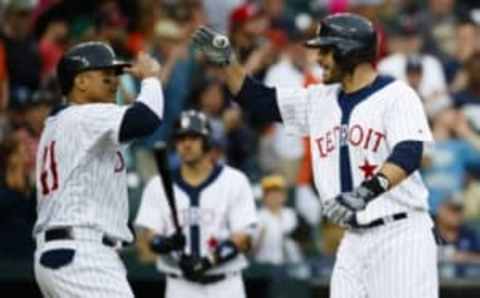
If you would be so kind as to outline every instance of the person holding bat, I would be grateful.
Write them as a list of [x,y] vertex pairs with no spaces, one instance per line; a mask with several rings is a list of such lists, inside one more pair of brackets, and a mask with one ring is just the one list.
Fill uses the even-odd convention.
[[[253,193],[246,176],[239,171],[228,166],[214,163],[209,155],[211,146],[209,121],[205,114],[193,110],[182,112],[174,134],[174,142],[180,161],[180,167],[172,172],[170,177],[156,176],[150,180],[143,193],[142,200],[135,222],[138,229],[138,246],[157,255],[157,269],[167,276],[166,297],[227,297],[236,298],[246,297],[240,271],[248,265],[244,253],[249,250],[252,238],[257,234],[257,217]],[[166,166],[157,160],[160,170],[164,176],[171,173],[164,171]],[[170,178],[173,184],[173,190],[170,194],[168,182]],[[177,215],[179,224],[174,223]]]

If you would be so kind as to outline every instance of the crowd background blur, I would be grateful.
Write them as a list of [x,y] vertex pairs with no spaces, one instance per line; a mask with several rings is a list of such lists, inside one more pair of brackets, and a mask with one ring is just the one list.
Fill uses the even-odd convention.
[[[408,82],[418,92],[424,104],[436,142],[426,150],[422,166],[425,181],[430,190],[431,213],[438,225],[437,235],[441,238],[439,265],[442,279],[480,279],[480,73],[480,1],[469,0],[124,0],[1,0],[0,5],[0,281],[17,276],[31,278],[32,241],[31,231],[35,218],[34,160],[43,123],[52,107],[62,102],[56,77],[56,65],[65,50],[81,41],[98,40],[109,42],[120,57],[131,61],[141,51],[149,52],[162,62],[161,80],[166,99],[165,118],[162,125],[153,135],[134,144],[128,150],[129,187],[132,219],[135,214],[143,187],[156,170],[149,150],[157,140],[168,141],[176,119],[182,110],[194,108],[205,112],[212,120],[213,158],[242,170],[248,175],[256,192],[265,236],[257,244],[258,250],[251,256],[253,265],[247,274],[274,284],[276,280],[328,280],[342,230],[323,221],[312,178],[308,140],[286,135],[281,125],[250,117],[249,113],[235,104],[225,87],[221,73],[195,52],[190,43],[190,35],[199,25],[207,25],[230,36],[241,62],[252,76],[268,85],[299,87],[322,83],[322,70],[315,62],[316,52],[302,47],[302,41],[315,34],[319,19],[329,13],[350,11],[369,17],[378,31],[379,40],[378,71]],[[138,254],[134,246],[123,252],[131,277],[150,279],[159,274],[148,270],[153,259]],[[139,91],[139,82],[124,74],[117,96],[117,104],[129,104]],[[293,247],[295,257],[274,256],[266,252],[272,247]],[[273,298],[289,293],[269,289]],[[174,167],[178,161],[172,151],[171,163]]]

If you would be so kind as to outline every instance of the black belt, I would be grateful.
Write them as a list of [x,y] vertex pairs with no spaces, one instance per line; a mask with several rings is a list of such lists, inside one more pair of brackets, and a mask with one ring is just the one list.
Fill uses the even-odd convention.
[[197,279],[193,280],[188,279],[180,275],[169,273],[168,272],[167,276],[173,278],[178,279],[182,278],[196,283],[203,284],[203,285],[216,283],[225,279],[226,279],[227,275],[228,274],[211,274],[205,275]]
[[398,213],[388,216],[376,219],[366,224],[362,224],[354,223],[351,228],[357,229],[355,228],[366,229],[377,227],[388,223],[408,218],[407,213],[403,212],[404,213]]
[[[50,229],[45,232],[45,242],[47,242],[57,240],[74,240],[73,234],[72,232],[72,228],[68,227],[63,227],[65,228],[56,228]],[[118,241],[111,238],[105,235],[102,238],[102,243],[107,246],[114,248],[118,246],[122,246],[124,244],[120,241]]]

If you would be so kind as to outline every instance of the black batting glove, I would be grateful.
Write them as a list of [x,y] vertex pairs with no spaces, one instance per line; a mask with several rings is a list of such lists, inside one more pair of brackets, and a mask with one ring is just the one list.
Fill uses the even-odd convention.
[[184,277],[189,280],[196,281],[202,278],[207,270],[213,267],[212,261],[205,257],[196,257],[184,255],[180,258],[179,266],[182,272]]
[[165,254],[169,253],[173,251],[180,251],[184,249],[186,242],[185,236],[181,233],[176,233],[167,237],[159,235],[155,235],[152,239],[150,243],[150,248],[155,252],[159,254]]

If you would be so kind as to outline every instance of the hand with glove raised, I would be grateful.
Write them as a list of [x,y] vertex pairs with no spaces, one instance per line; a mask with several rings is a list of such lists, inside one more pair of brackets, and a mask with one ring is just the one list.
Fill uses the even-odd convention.
[[206,56],[209,62],[219,66],[223,66],[230,65],[232,61],[236,61],[235,55],[232,48],[228,37],[222,34],[216,32],[206,27],[201,27],[194,32],[192,39],[194,47],[196,48]]

